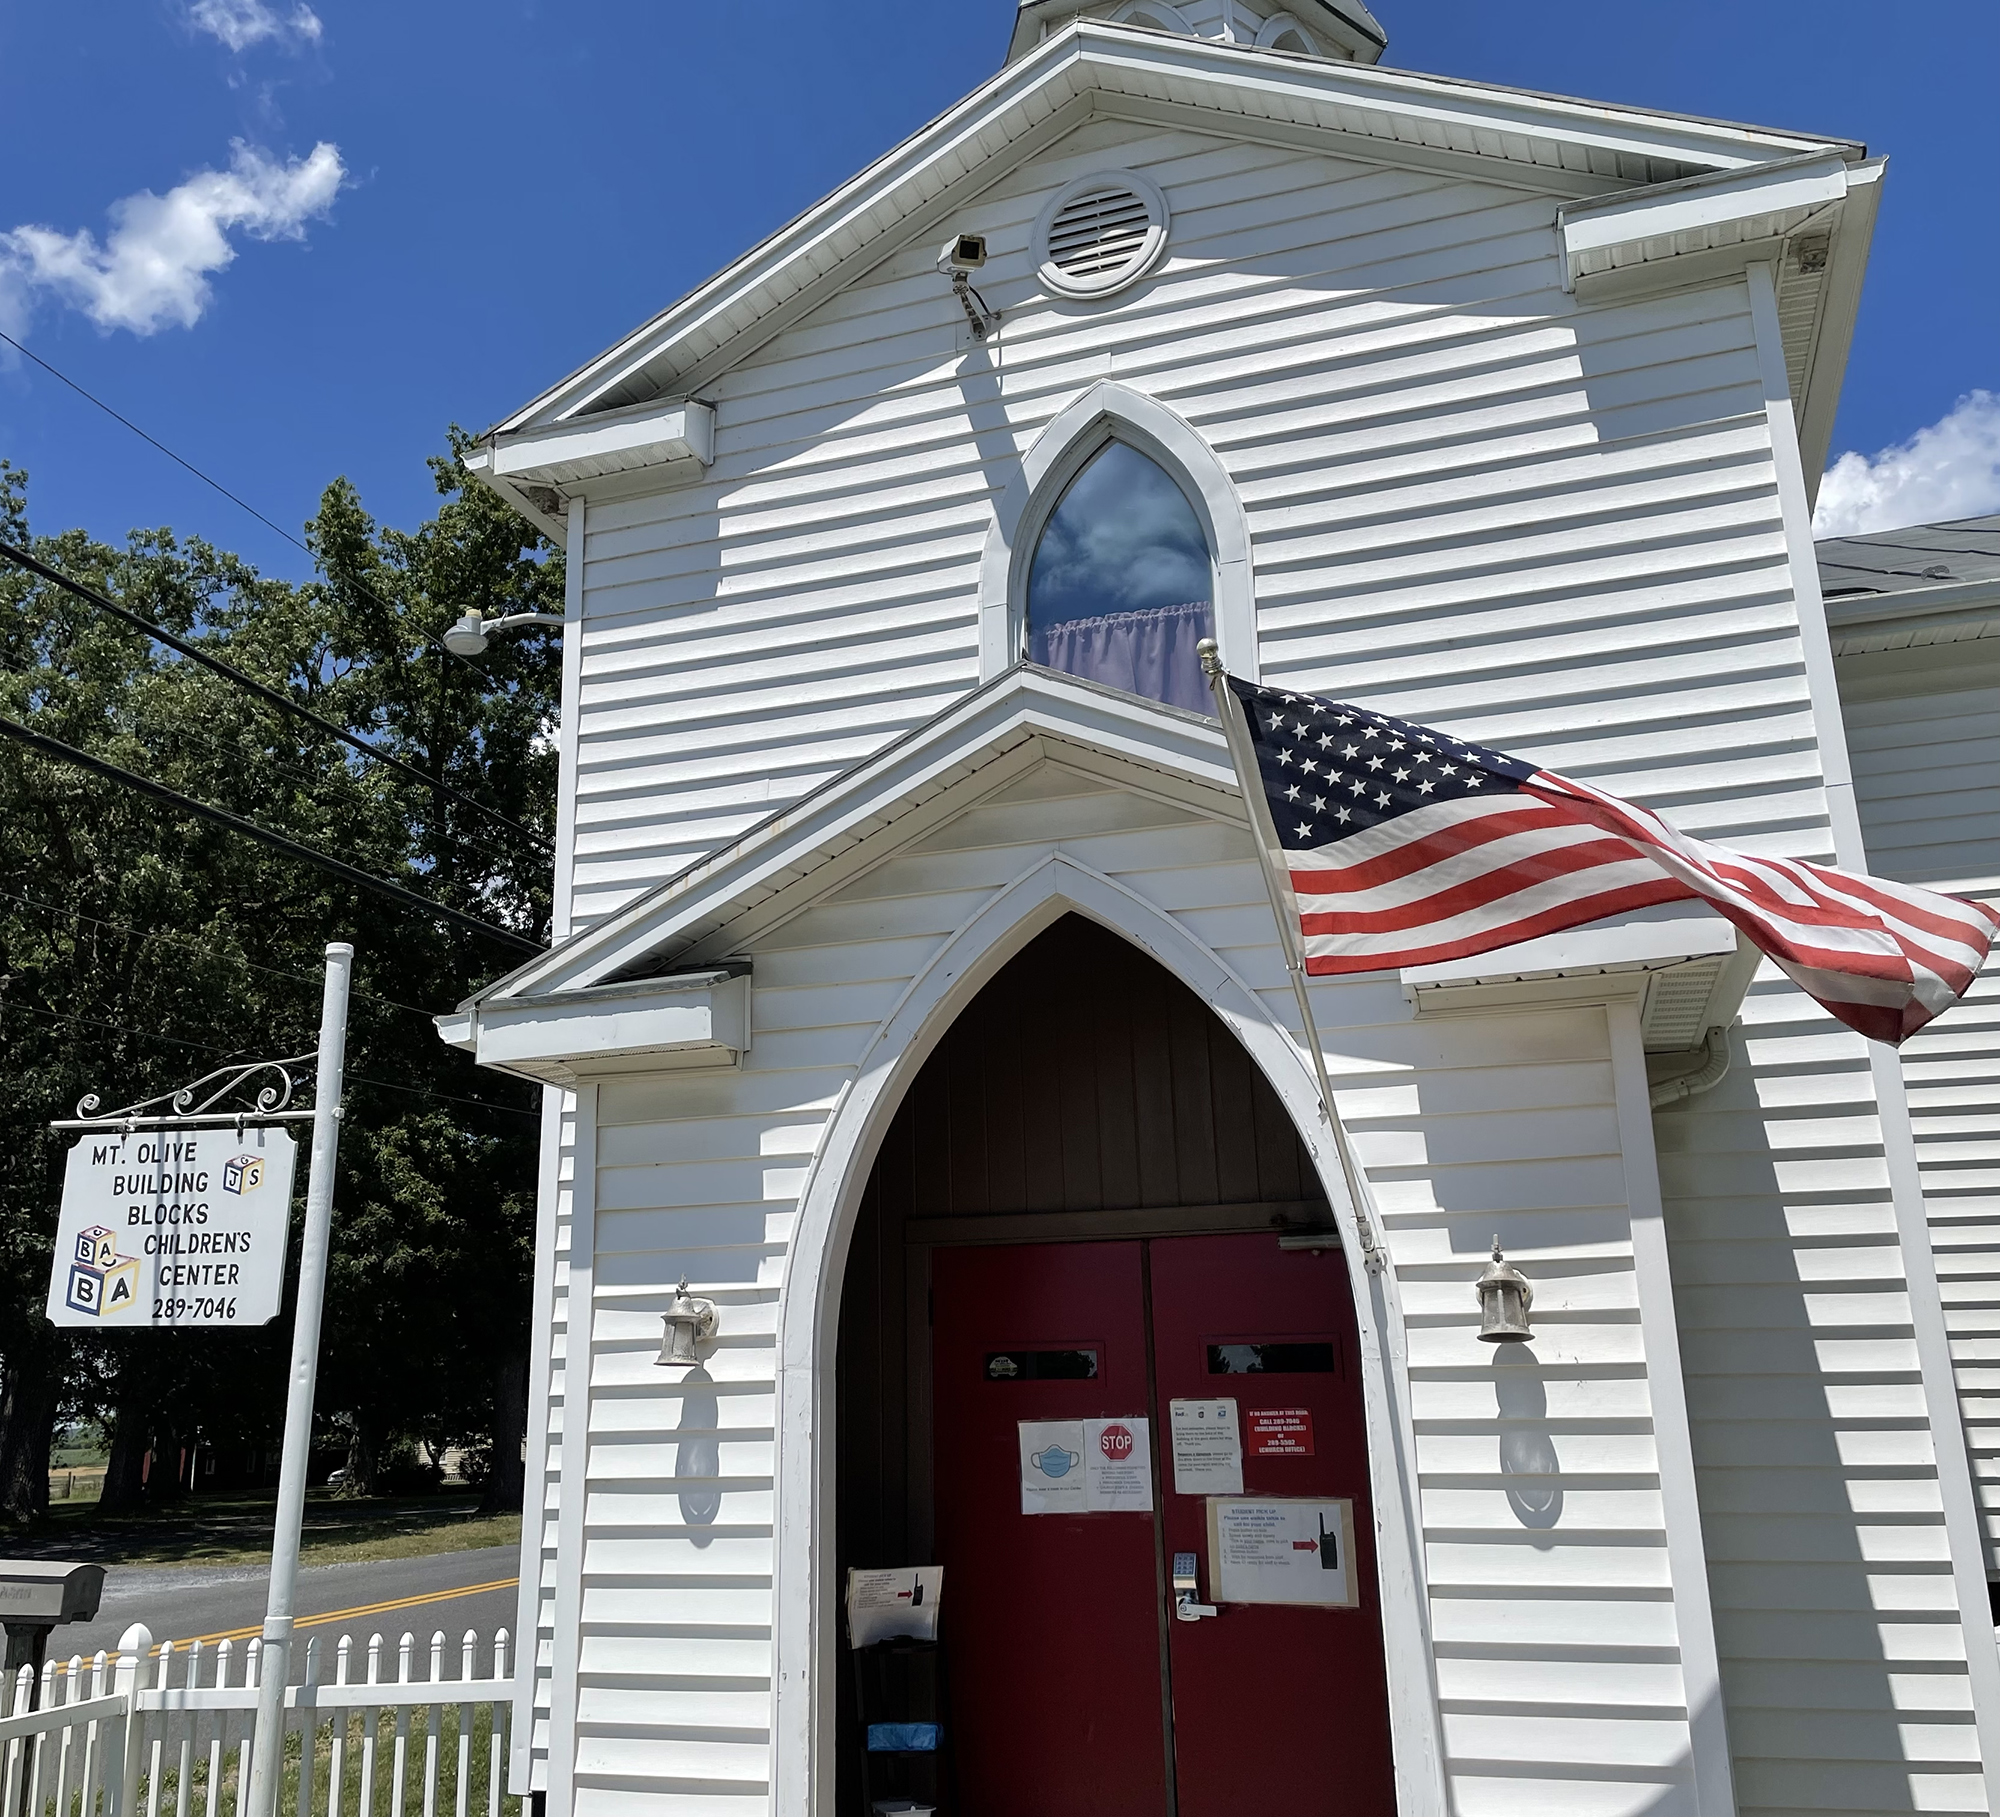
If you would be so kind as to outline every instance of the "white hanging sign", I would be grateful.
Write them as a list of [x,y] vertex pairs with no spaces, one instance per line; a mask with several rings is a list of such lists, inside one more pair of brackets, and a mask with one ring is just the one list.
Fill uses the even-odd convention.
[[1175,1493],[1187,1495],[1235,1494],[1243,1491],[1242,1458],[1237,1402],[1230,1398],[1216,1399],[1175,1399],[1170,1402],[1170,1421]]
[[296,1144],[284,1129],[211,1129],[86,1133],[69,1153],[46,1315],[58,1325],[91,1329],[262,1325],[277,1316],[281,1300]]
[[1061,1421],[1024,1421],[1018,1422],[1021,1512],[1025,1515],[1153,1511],[1149,1420],[1140,1417]]

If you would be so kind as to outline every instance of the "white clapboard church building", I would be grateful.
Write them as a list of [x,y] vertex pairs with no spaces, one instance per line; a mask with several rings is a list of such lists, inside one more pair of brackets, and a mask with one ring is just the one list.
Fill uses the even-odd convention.
[[[1235,675],[1357,702],[1587,778],[1721,844],[1991,888],[1994,672],[1952,598],[1953,654],[1908,655],[1918,610],[1848,592],[1831,631],[1810,530],[1884,170],[1861,144],[1387,70],[1382,27],[1352,0],[1021,0],[1002,68],[949,112],[486,436],[471,468],[568,549],[556,946],[440,1020],[447,1039],[546,1090],[515,1783],[557,1817],[849,1817],[896,1793],[970,1817],[1655,1817],[1993,1810],[2000,1700],[1978,1484],[1958,1410],[1952,1329],[1982,1470],[2000,1447],[1977,1331],[1992,1328],[1994,1024],[1972,1001],[1898,1055],[1847,1032],[1701,907],[1674,903],[1470,960],[1313,983],[1310,1004],[1385,1265],[1372,1265],[1319,1096],[1237,780],[1193,656],[1208,634]],[[937,1647],[849,1648],[847,1572],[942,1566]],[[1532,1288],[1528,1342],[1482,1343],[1479,1278],[1496,1239]]]

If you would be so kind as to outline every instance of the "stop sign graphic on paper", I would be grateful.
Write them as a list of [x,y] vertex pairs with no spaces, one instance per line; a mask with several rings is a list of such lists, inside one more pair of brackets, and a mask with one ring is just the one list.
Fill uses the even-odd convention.
[[1109,1425],[1103,1429],[1100,1439],[1100,1447],[1104,1455],[1112,1461],[1121,1461],[1131,1454],[1134,1446],[1133,1433],[1124,1425]]

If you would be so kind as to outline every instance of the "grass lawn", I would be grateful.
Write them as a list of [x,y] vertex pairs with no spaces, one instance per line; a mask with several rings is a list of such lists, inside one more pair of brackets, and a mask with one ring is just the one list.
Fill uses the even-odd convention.
[[[52,1503],[48,1520],[16,1554],[133,1565],[260,1563],[269,1559],[275,1494],[192,1495],[175,1504],[121,1517],[100,1516],[94,1503]],[[405,1499],[375,1498],[344,1500],[316,1491],[308,1497],[302,1532],[302,1560],[309,1564],[404,1558],[519,1544],[520,1514],[480,1515],[476,1496],[443,1494]]]

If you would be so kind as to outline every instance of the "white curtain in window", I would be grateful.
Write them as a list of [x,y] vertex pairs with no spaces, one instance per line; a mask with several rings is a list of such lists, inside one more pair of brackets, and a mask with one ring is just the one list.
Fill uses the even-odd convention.
[[1037,663],[1112,687],[1201,713],[1213,713],[1213,703],[1196,653],[1199,640],[1214,636],[1212,611],[1209,602],[1190,602],[1079,618],[1034,629],[1029,656]]

